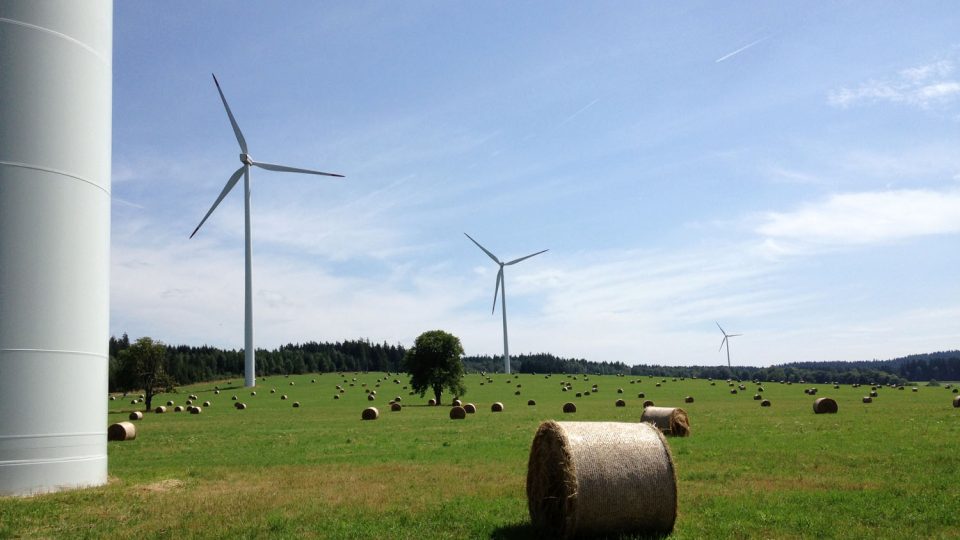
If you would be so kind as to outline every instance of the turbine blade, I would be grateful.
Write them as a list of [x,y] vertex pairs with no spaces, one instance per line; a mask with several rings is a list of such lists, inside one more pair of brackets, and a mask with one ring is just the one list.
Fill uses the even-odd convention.
[[731,334],[726,337],[732,337],[741,336],[744,334]]
[[519,258],[503,264],[507,265],[512,265],[522,261],[543,253],[550,250],[546,249],[548,250],[543,250],[524,257]]
[[724,335],[726,336],[726,333],[719,324],[719,323],[715,321],[715,323]]
[[727,342],[727,337],[726,334],[722,341],[718,350],[718,351],[722,351],[723,349],[724,344]]
[[246,154],[248,153],[247,144],[227,102],[215,75],[212,75],[219,94],[227,113],[242,153]]
[[501,264],[500,260],[494,255],[466,233],[464,233],[468,238],[482,250],[494,261],[498,264]]
[[254,162],[253,165],[267,170],[282,172],[289,172],[310,174],[344,178],[344,175],[333,173],[329,173],[306,169],[296,168],[280,165],[258,162]]
[[503,268],[501,267],[497,275],[494,298],[493,302],[492,313],[493,315],[495,312],[495,308],[497,300],[497,296],[499,292],[500,286],[503,276]]
[[190,236],[192,238],[220,203],[235,185],[243,174],[246,167],[246,165],[237,170],[229,179],[218,197],[209,210]]

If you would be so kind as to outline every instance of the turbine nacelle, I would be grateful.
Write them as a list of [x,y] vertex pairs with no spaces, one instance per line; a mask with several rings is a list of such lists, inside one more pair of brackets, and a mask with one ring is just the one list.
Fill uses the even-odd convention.
[[251,166],[255,164],[254,160],[252,158],[249,154],[245,153],[242,153],[238,156],[240,157],[240,161],[247,165]]

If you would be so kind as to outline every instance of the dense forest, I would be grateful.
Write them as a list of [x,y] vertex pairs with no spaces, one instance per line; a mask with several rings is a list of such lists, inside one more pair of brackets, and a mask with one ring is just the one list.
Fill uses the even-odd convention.
[[[511,355],[512,371],[523,373],[568,373],[621,374],[635,376],[692,377],[721,379],[806,381],[818,383],[838,382],[844,384],[856,383],[903,384],[909,381],[960,381],[960,351],[946,351],[886,360],[861,361],[799,362],[762,367],[628,365],[621,362],[595,362],[584,359],[560,358],[548,353]],[[270,375],[352,371],[402,371],[406,349],[400,344],[376,343],[365,340],[349,340],[344,342],[288,344],[273,350],[257,349],[256,356],[258,375]],[[208,346],[171,345],[166,348],[166,372],[180,385],[222,378],[242,376],[244,364],[243,350],[226,350]],[[462,361],[467,372],[499,372],[503,370],[502,357],[480,356],[465,356]],[[120,354],[131,345],[125,333],[121,338],[111,337],[109,343],[110,365],[110,389],[114,390]]]

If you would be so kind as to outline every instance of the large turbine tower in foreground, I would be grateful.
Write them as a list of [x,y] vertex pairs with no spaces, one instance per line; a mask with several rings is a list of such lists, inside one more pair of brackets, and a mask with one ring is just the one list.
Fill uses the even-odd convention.
[[234,172],[211,207],[190,236],[192,239],[224,198],[233,188],[243,175],[244,178],[245,238],[245,387],[255,387],[255,353],[253,337],[252,274],[251,222],[250,209],[250,167],[254,166],[273,171],[301,173],[337,177],[343,177],[343,175],[253,161],[249,154],[246,141],[235,119],[215,76],[212,76],[241,150],[240,161],[244,164]]
[[505,374],[511,374],[509,355],[507,325],[507,319],[505,301],[505,290],[504,267],[512,265],[545,252],[549,250],[544,250],[507,262],[502,262],[494,255],[466,233],[464,233],[467,237],[490,257],[500,267],[497,275],[492,312],[494,314],[497,298],[498,291],[501,295],[501,307],[503,322],[504,356],[503,354]]
[[1,0],[0,5],[0,496],[25,495],[107,483],[107,425],[110,245],[113,2],[101,1],[72,1]]

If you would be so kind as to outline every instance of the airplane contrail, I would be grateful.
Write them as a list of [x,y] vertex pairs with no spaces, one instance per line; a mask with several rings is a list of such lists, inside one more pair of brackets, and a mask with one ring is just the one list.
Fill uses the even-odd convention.
[[766,36],[748,44],[715,60],[715,63],[719,63],[724,61],[754,46],[768,39],[771,36]]
[[601,99],[597,98],[592,101],[562,121],[557,127],[563,126],[564,125],[597,103]]

